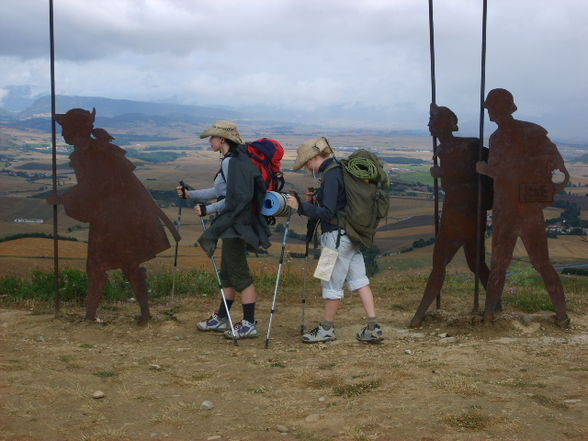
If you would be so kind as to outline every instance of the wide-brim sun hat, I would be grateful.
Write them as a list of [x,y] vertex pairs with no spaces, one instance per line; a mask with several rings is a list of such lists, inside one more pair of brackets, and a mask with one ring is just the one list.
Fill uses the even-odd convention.
[[238,144],[243,144],[244,142],[239,133],[236,124],[230,121],[222,120],[218,120],[213,123],[211,127],[205,130],[200,134],[200,138],[203,138],[215,136],[224,138],[234,142]]
[[322,153],[325,150],[329,150],[332,154],[332,150],[326,138],[324,137],[317,138],[306,141],[297,148],[297,154],[293,168],[294,170],[298,170],[305,166],[307,161]]

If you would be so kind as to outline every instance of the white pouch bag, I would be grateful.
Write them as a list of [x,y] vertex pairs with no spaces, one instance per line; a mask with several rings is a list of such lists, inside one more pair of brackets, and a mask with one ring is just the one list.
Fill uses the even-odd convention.
[[317,266],[313,275],[314,277],[328,282],[331,278],[332,273],[338,257],[338,251],[324,247],[322,247],[321,254]]

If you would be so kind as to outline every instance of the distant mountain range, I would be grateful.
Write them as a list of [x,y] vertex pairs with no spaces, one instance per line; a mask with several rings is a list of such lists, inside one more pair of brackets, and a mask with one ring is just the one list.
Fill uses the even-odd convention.
[[[225,107],[186,105],[137,101],[99,97],[65,96],[56,96],[57,113],[63,113],[72,108],[97,109],[96,126],[114,129],[124,129],[136,124],[146,124],[154,126],[169,126],[179,123],[203,125],[219,119],[231,119],[244,126],[259,125],[271,125],[275,133],[292,133],[295,127],[303,126],[312,127],[328,127],[340,130],[361,130],[361,124],[346,124],[345,120],[353,120],[353,110],[343,110],[346,114],[339,122],[324,116],[335,110],[327,109],[308,111],[297,111],[266,108],[262,106],[239,109]],[[51,132],[50,109],[50,96],[43,96],[30,102],[26,108],[22,108],[23,101],[19,101],[20,107],[14,106],[12,110],[0,108],[0,126]],[[425,130],[389,130],[371,127],[368,123],[366,130],[400,136],[429,136]],[[319,120],[323,121],[322,126],[315,123]]]
[[[216,119],[238,119],[241,115],[236,111],[229,109],[200,106],[193,106],[163,103],[155,103],[97,97],[57,96],[56,101],[57,113],[63,113],[72,108],[97,109],[97,125],[102,124],[107,121],[109,127],[118,126],[123,126],[131,122],[143,121],[163,125],[174,122],[201,123]],[[11,111],[0,108],[0,117],[5,125],[40,130],[50,130],[50,121],[49,117],[51,105],[49,95],[37,99],[28,107],[20,111]]]
[[[293,134],[302,126],[315,132],[336,131],[364,131],[384,136],[430,137],[428,131],[419,129],[395,130],[374,122],[379,119],[372,113],[376,110],[352,106],[341,108],[327,107],[319,109],[307,110],[277,109],[263,106],[252,106],[237,109],[224,106],[206,106],[138,101],[100,97],[68,96],[56,96],[57,113],[63,113],[72,108],[97,109],[96,127],[106,127],[124,132],[134,126],[170,127],[182,123],[201,127],[219,119],[233,119],[240,127],[271,126],[273,134]],[[11,108],[0,108],[0,127],[9,127],[47,132],[51,131],[50,109],[51,105],[49,96],[44,96],[34,99],[25,99],[26,90],[10,90],[10,100],[5,97],[3,102]],[[553,139],[559,145],[563,144],[586,151],[588,147],[585,143],[572,144]],[[577,162],[587,162],[585,155],[567,159]]]

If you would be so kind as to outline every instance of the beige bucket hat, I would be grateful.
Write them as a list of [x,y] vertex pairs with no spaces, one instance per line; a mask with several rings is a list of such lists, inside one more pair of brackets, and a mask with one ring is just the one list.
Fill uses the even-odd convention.
[[332,149],[329,144],[325,137],[321,137],[309,140],[300,145],[297,149],[297,154],[293,168],[295,170],[299,170],[305,165],[307,161],[318,155],[322,152],[328,149],[332,153],[333,153]]
[[212,127],[205,130],[200,134],[200,138],[204,138],[208,137],[215,136],[221,137],[232,141],[238,144],[243,144],[244,142],[239,133],[236,124],[230,121],[222,120],[218,120],[213,123]]

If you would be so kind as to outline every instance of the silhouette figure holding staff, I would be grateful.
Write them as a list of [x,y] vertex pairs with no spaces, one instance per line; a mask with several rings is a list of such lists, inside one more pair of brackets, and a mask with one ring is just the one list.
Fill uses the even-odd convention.
[[[429,125],[429,132],[441,142],[436,150],[441,165],[431,167],[430,172],[433,177],[440,178],[445,197],[439,230],[434,246],[433,257],[433,268],[428,280],[420,305],[410,323],[411,328],[420,326],[428,308],[440,292],[445,278],[446,268],[462,245],[470,271],[476,273],[476,248],[477,238],[481,237],[481,244],[479,268],[479,278],[485,288],[490,274],[484,259],[484,243],[483,239],[486,227],[486,210],[490,209],[492,203],[491,180],[486,177],[482,181],[482,204],[481,217],[478,231],[477,213],[478,195],[478,175],[476,171],[476,163],[479,157],[479,138],[454,137],[453,132],[457,131],[457,116],[448,108],[431,104]],[[484,148],[483,157],[487,159],[488,149]]]
[[107,281],[107,271],[120,268],[129,281],[140,307],[139,324],[145,324],[150,318],[146,280],[146,269],[139,265],[149,260],[170,247],[162,222],[167,226],[177,242],[180,237],[173,224],[157,205],[147,190],[132,171],[136,168],[125,156],[126,151],[109,142],[114,139],[103,129],[94,129],[95,108],[92,113],[82,109],[71,109],[67,113],[55,115],[55,119],[62,127],[62,136],[67,143],[75,147],[70,157],[70,164],[76,174],[77,184],[62,195],[52,194],[47,202],[54,205],[63,204],[67,215],[79,221],[89,223],[87,266],[88,286],[86,301],[86,320],[96,320],[97,309]]
[[[494,180],[493,229],[491,271],[487,289],[484,318],[493,321],[497,302],[501,295],[504,286],[506,270],[511,260],[516,240],[520,237],[527,251],[532,264],[542,277],[556,311],[556,323],[565,328],[569,323],[563,289],[559,276],[550,261],[543,213],[542,209],[552,204],[554,194],[565,188],[570,178],[562,158],[556,147],[547,136],[547,131],[539,125],[514,119],[512,115],[517,109],[512,94],[504,89],[493,89],[488,93],[484,106],[488,111],[489,119],[497,124],[498,128],[490,137],[490,150],[488,162],[478,162],[477,167],[478,172],[491,176]],[[554,170],[560,170],[565,177],[562,183],[554,183],[552,177]]]

